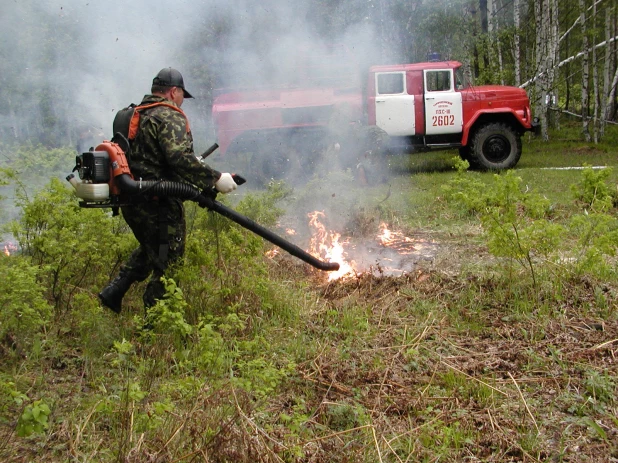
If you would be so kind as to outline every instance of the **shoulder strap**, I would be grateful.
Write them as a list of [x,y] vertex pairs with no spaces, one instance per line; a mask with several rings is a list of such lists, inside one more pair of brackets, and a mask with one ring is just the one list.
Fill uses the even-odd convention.
[[190,132],[190,127],[189,122],[185,114],[181,109],[174,105],[168,103],[162,102],[158,102],[150,104],[137,106],[135,107],[130,119],[130,123],[128,125],[128,138],[130,141],[134,140],[137,135],[139,128],[140,112],[154,107],[161,106],[165,106],[180,113],[185,118],[186,122],[186,129],[187,133]]

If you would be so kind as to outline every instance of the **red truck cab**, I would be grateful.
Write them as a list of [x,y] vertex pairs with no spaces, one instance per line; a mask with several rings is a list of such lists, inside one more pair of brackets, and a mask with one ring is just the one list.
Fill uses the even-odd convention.
[[514,167],[521,154],[521,134],[527,130],[535,130],[536,124],[532,119],[529,100],[525,90],[515,87],[492,85],[472,87],[464,84],[462,64],[456,61],[439,61],[400,65],[376,66],[370,68],[367,86],[367,104],[368,124],[380,127],[391,137],[402,139],[412,146],[430,148],[446,148],[459,147],[461,155],[480,167],[497,169]]

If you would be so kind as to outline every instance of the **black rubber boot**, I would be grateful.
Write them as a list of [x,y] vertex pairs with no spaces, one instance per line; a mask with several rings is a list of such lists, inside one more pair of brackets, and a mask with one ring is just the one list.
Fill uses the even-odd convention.
[[105,287],[98,295],[102,304],[116,313],[120,313],[122,308],[122,299],[130,287],[136,280],[123,276],[118,276]]

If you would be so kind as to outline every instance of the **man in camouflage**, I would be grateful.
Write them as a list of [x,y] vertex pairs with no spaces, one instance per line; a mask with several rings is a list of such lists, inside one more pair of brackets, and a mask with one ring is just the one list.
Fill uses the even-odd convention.
[[[221,173],[200,162],[194,153],[192,136],[187,118],[180,108],[185,98],[193,98],[185,88],[182,76],[175,68],[163,68],[154,79],[150,95],[146,95],[137,109],[139,116],[138,130],[132,142],[128,161],[133,177],[137,180],[166,180],[189,183],[203,190],[209,190],[213,188],[222,193],[229,193],[237,187],[230,173]],[[183,205],[181,199],[170,197],[162,197],[122,207],[122,215],[139,243],[139,247],[132,253],[129,259],[121,268],[118,276],[98,294],[102,304],[117,313],[121,311],[122,298],[133,283],[142,281],[151,276],[143,297],[145,308],[153,306],[166,293],[161,279],[170,265],[176,263],[184,255],[185,241],[185,222]]]

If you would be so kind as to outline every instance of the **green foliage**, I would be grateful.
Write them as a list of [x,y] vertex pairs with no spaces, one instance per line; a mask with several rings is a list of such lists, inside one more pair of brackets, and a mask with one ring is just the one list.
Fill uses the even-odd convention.
[[474,173],[468,171],[469,165],[468,161],[463,160],[459,157],[454,160],[454,166],[458,174],[452,179],[441,187],[446,200],[451,202],[455,206],[460,207],[464,213],[471,214],[480,213],[486,209],[486,193],[489,187],[485,182],[481,181],[481,177]]
[[23,403],[29,400],[28,396],[21,392],[17,387],[14,381],[8,379],[8,375],[6,379],[4,374],[0,379],[0,425],[8,424],[11,416],[16,408],[22,409]]
[[27,257],[19,255],[8,256],[0,252],[0,273],[2,277],[0,281],[0,342],[8,345],[11,351],[22,354],[27,353],[30,345],[41,334],[43,329],[50,321],[52,310],[44,297],[44,288],[37,283],[37,277],[40,272],[38,267],[32,265]]
[[577,258],[574,264],[576,274],[587,272],[597,276],[605,276],[615,271],[614,265],[608,257],[614,257],[618,244],[618,220],[612,212],[612,208],[616,203],[616,191],[609,183],[609,179],[612,172],[611,168],[595,170],[588,166],[582,172],[581,179],[576,183],[570,186],[577,203],[585,208],[584,214],[576,214],[571,217],[570,224],[570,231],[575,240],[574,254]]
[[584,384],[585,384],[587,395],[597,401],[609,405],[613,404],[616,399],[616,383],[614,378],[610,375],[606,373],[600,373],[594,369],[587,372]]
[[177,341],[181,341],[192,332],[192,328],[185,320],[184,315],[187,304],[183,296],[182,290],[178,287],[173,279],[163,277],[162,280],[164,284],[166,293],[162,299],[158,300],[156,304],[147,310],[146,325],[152,328],[156,333],[164,333]]
[[609,257],[615,256],[618,245],[618,220],[615,216],[604,213],[575,214],[571,219],[569,226],[575,241],[573,252],[576,259],[573,263],[575,274],[582,274],[587,272],[597,276],[604,277],[615,271],[614,265]]
[[452,199],[469,213],[477,214],[483,226],[490,252],[496,256],[513,259],[529,270],[536,286],[533,258],[542,257],[546,259],[553,253],[565,233],[564,227],[549,220],[551,210],[549,201],[542,196],[521,188],[522,179],[509,170],[506,174],[493,174],[493,183],[485,184],[474,178],[470,178],[460,165],[457,177],[443,188],[446,197]]
[[485,183],[465,171],[465,164],[459,163],[457,176],[443,187],[445,197],[465,212],[477,216],[482,224],[490,252],[496,256],[513,259],[529,270],[536,285],[535,268],[541,268],[552,262],[556,263],[578,275],[586,273],[601,277],[607,276],[615,270],[611,260],[618,245],[618,219],[608,213],[614,203],[613,189],[607,184],[612,169],[594,170],[588,167],[582,171],[581,179],[571,187],[578,202],[591,211],[573,215],[567,223],[560,223],[553,218],[553,206],[545,197],[522,188],[522,179],[510,171],[505,174],[493,174],[493,183]]
[[491,178],[492,182],[483,182],[484,175],[466,171],[469,164],[465,161],[456,161],[457,176],[442,187],[445,197],[464,209],[468,213],[477,214],[498,213],[505,214],[508,221],[514,221],[523,213],[531,218],[540,218],[548,215],[550,211],[550,202],[542,196],[521,188],[522,179],[511,170],[503,174],[492,174]]
[[33,434],[40,434],[44,433],[48,430],[49,426],[48,420],[51,410],[49,406],[43,399],[34,401],[32,404],[27,405],[19,419],[17,425],[17,435],[21,437],[27,437]]
[[[227,307],[234,305],[238,300],[243,300],[243,306],[259,310],[274,310],[275,306],[266,299],[277,300],[277,291],[267,274],[267,261],[263,256],[269,245],[262,238],[215,213],[207,211],[188,205],[187,211],[188,221],[188,232],[184,265],[177,269],[176,275],[185,290],[188,306],[186,318],[189,323],[196,325],[206,312],[218,315],[224,314]],[[240,213],[249,217],[264,226],[271,226],[283,211],[276,205],[290,194],[283,184],[273,183],[265,193],[248,195],[234,208]]]
[[[4,186],[9,185],[10,181],[9,181],[13,176],[12,170],[5,168],[0,168],[0,186]],[[0,196],[0,200],[6,199],[2,196]]]
[[116,357],[112,361],[112,365],[119,367],[123,367],[130,366],[132,362],[135,355],[135,349],[133,344],[125,339],[122,339],[122,341],[113,341],[113,348],[116,352]]
[[33,264],[41,268],[39,279],[47,290],[47,295],[57,309],[69,308],[75,292],[84,287],[92,285],[96,287],[102,285],[120,262],[126,259],[135,243],[133,236],[127,232],[128,228],[118,217],[113,217],[107,212],[101,209],[86,209],[80,208],[74,193],[57,179],[52,179],[47,188],[39,192],[31,201],[24,197],[19,200],[23,211],[21,219],[11,225],[10,230],[17,239],[24,254],[30,257]]
[[617,191],[615,185],[613,189],[606,183],[612,173],[612,168],[594,169],[590,166],[585,166],[582,172],[582,178],[578,183],[571,185],[571,189],[577,201],[581,203],[583,207],[595,212],[605,212],[612,208],[616,203],[617,197]]
[[36,145],[29,143],[15,146],[11,151],[12,162],[10,164],[11,168],[20,176],[22,182],[32,184],[33,181],[37,184],[30,186],[40,187],[39,182],[48,180],[50,176],[57,175],[69,171],[75,163],[75,150],[67,147],[57,148],[48,148],[41,144]]
[[292,406],[291,414],[283,412],[279,415],[279,420],[291,431],[296,434],[301,434],[305,425],[310,419],[305,401],[302,398]]
[[342,404],[334,404],[327,409],[326,414],[326,424],[332,429],[336,431],[342,431],[360,426],[361,426],[370,420],[365,409],[361,405],[357,404],[340,403]]
[[[446,422],[441,419],[436,421],[431,421],[429,426],[423,428],[420,433],[419,437],[419,441],[425,449],[433,451],[441,455],[447,455],[454,451],[458,451],[468,445],[474,444],[474,432],[469,429],[459,421]],[[431,406],[426,412],[433,413]]]
[[[0,167],[0,202],[4,201],[8,197],[12,197],[14,189],[11,185],[17,181],[17,174],[13,169],[9,168]],[[5,223],[10,220],[15,216],[15,206],[11,204],[7,200],[7,204],[4,204],[0,212],[0,220],[1,228],[4,229]]]
[[[423,217],[464,216],[456,225],[482,224],[488,249],[497,257],[474,267],[475,273],[459,273],[456,265],[443,272],[424,269],[407,277],[360,277],[355,281],[322,283],[318,278],[262,257],[269,244],[226,219],[187,204],[189,230],[186,259],[165,278],[166,296],[143,317],[141,310],[113,314],[100,306],[95,294],[135,245],[121,221],[103,210],[78,209],[74,196],[54,182],[24,206],[28,212],[19,224],[24,253],[0,257],[0,292],[17,316],[12,319],[27,342],[14,350],[21,362],[4,362],[0,374],[0,425],[13,428],[19,421],[20,432],[50,435],[37,451],[50,460],[153,460],[179,461],[207,455],[210,460],[248,462],[270,457],[290,461],[430,461],[460,461],[468,455],[485,455],[484,459],[521,458],[520,448],[536,459],[553,456],[556,444],[546,436],[561,435],[560,451],[579,445],[583,456],[609,451],[615,430],[616,379],[606,365],[614,344],[599,345],[605,334],[579,326],[579,320],[602,318],[608,327],[615,318],[616,275],[612,254],[617,245],[615,209],[581,208],[581,202],[555,202],[533,192],[541,186],[550,188],[546,170],[535,179],[530,168],[499,176],[467,171],[467,162],[455,162],[458,173],[442,171],[429,175],[401,176],[394,185],[404,200],[425,189],[423,198],[435,198],[442,183],[450,211],[427,199],[417,203],[415,208],[394,208],[395,193],[387,202],[393,217],[404,223],[412,213]],[[278,221],[279,201],[292,199],[280,190],[246,197],[235,209],[270,227]],[[463,240],[480,237],[477,226],[463,238],[447,223],[433,235],[445,253],[457,252]],[[511,267],[492,264],[529,259],[537,277],[537,292],[530,291],[528,278],[518,278]],[[513,373],[542,433],[535,433],[512,381],[504,378],[506,368]],[[54,272],[68,310],[52,314]],[[0,449],[0,460],[9,460],[25,443],[14,437]],[[48,306],[36,316],[20,315],[16,303],[36,307],[35,294]],[[366,207],[360,222],[368,228],[384,210]],[[345,209],[365,194],[346,182]],[[54,266],[64,253],[81,263],[68,272]],[[127,295],[128,308],[144,287],[138,283]],[[549,224],[564,227],[555,247]],[[314,196],[315,201],[330,201],[327,187]],[[339,173],[324,183],[316,178],[311,188],[348,175]],[[580,172],[560,172],[561,178],[579,178]],[[384,198],[385,188],[368,194]],[[113,253],[104,242],[117,243]],[[8,335],[0,346],[6,353]],[[577,336],[578,343],[562,342]]]
[[288,199],[293,191],[283,182],[270,182],[264,194],[256,194],[246,195],[238,204],[235,209],[240,213],[252,219],[266,227],[270,227],[276,224],[277,219],[281,216],[284,211],[277,205],[282,201]]
[[296,366],[292,363],[288,364],[283,367],[279,367],[263,358],[255,358],[248,360],[239,360],[236,364],[237,372],[233,379],[234,384],[259,398],[264,398],[272,394],[278,386],[290,373],[294,371]]
[[205,321],[201,321],[196,328],[197,338],[193,348],[194,360],[197,369],[214,377],[222,375],[229,367],[230,354],[227,348],[223,337],[214,322],[209,323]]

